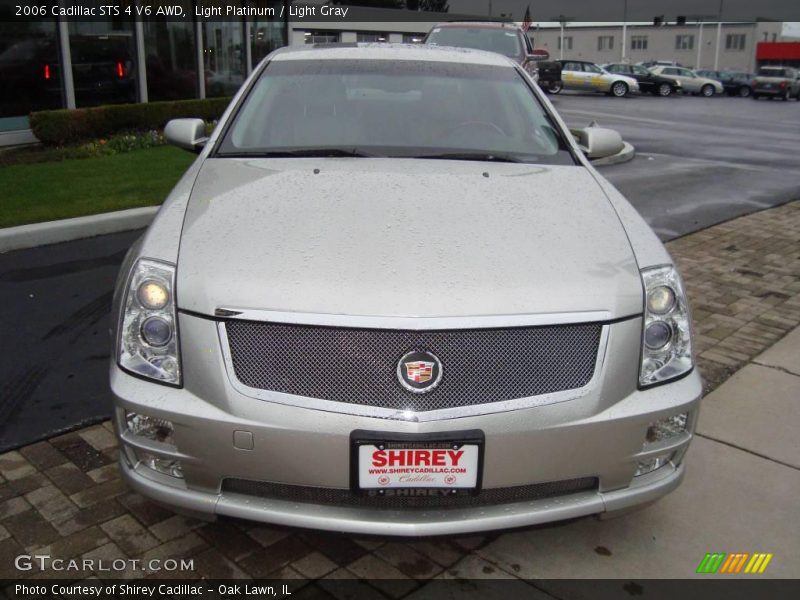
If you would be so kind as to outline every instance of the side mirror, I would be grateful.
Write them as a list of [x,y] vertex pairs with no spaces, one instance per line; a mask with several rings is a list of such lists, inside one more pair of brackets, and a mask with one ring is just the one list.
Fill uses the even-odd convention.
[[206,128],[205,123],[202,119],[185,118],[169,120],[163,132],[168,142],[180,148],[194,152],[199,153],[203,148],[208,139],[205,133]]
[[621,153],[626,150],[626,146],[620,134],[615,130],[605,128],[597,127],[593,124],[585,128],[571,129],[572,133],[585,155],[592,161],[608,158]]

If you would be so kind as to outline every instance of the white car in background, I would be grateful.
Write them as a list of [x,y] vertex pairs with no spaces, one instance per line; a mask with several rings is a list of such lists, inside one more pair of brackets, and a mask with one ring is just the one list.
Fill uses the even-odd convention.
[[724,90],[723,84],[716,80],[702,77],[690,69],[676,66],[659,66],[651,68],[651,71],[656,74],[676,81],[681,84],[683,93],[692,94],[697,94],[707,97],[711,97],[717,94],[722,94]]

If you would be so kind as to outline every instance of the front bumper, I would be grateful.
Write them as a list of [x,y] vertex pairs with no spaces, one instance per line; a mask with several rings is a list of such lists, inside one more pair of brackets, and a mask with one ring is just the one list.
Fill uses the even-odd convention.
[[[329,412],[279,404],[246,396],[231,386],[214,321],[181,314],[180,319],[186,388],[178,389],[143,381],[111,365],[111,383],[117,409],[115,421],[121,442],[121,470],[130,487],[160,503],[191,512],[235,517],[291,526],[365,534],[422,536],[463,533],[523,526],[624,509],[653,501],[678,486],[683,475],[682,459],[691,440],[703,386],[696,371],[675,382],[645,390],[636,390],[638,352],[642,320],[636,318],[610,325],[606,353],[595,386],[585,395],[557,403],[491,414],[421,422],[402,421]],[[341,491],[350,489],[350,433],[357,429],[413,434],[481,429],[486,439],[482,488],[492,490],[582,478],[596,478],[596,487],[560,496],[497,504],[404,510],[289,500],[226,491],[224,480],[235,479]],[[126,431],[124,415],[127,410],[173,422],[175,446],[160,445]],[[682,413],[689,413],[686,431],[667,441],[642,448],[649,423]],[[183,479],[153,471],[139,460],[142,452],[181,461]],[[649,457],[671,455],[670,462],[649,474],[633,477],[639,462]],[[253,443],[241,446],[241,432]]]
[[286,526],[343,532],[364,535],[399,536],[433,536],[459,534],[514,528],[552,522],[645,505],[654,501],[678,487],[685,473],[685,465],[669,464],[649,474],[639,477],[628,488],[607,492],[586,492],[561,497],[467,509],[443,509],[422,511],[376,510],[307,504],[302,506],[290,501],[249,497],[235,494],[220,494],[177,488],[164,482],[165,476],[159,476],[143,466],[133,467],[123,457],[120,467],[124,479],[133,490],[159,503],[192,513],[238,518]]

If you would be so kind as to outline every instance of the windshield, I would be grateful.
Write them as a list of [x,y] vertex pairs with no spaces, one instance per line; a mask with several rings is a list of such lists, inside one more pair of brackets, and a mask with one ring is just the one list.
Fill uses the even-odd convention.
[[426,40],[426,44],[469,48],[494,52],[516,59],[520,57],[522,53],[519,36],[516,31],[499,28],[475,27],[441,27],[433,29]]
[[218,147],[217,156],[374,156],[441,158],[560,164],[575,164],[564,139],[516,68],[441,62],[382,60],[321,60],[277,61],[269,64],[249,93]]

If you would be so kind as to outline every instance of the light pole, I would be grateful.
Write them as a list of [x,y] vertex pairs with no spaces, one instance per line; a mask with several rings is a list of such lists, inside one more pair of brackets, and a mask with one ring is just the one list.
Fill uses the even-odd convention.
[[622,33],[621,61],[624,63],[626,61],[627,27],[627,6],[628,0],[624,0],[623,20]]
[[696,63],[695,68],[698,69],[702,69],[702,56],[703,34],[703,28],[705,20],[712,20],[717,17],[715,15],[701,14],[687,16],[687,19],[693,20],[698,23],[698,42]]
[[721,44],[722,26],[722,22],[723,4],[724,0],[720,0],[720,5],[718,17],[717,30],[717,36],[715,52],[714,65],[714,70],[718,70],[719,58],[719,53]]
[[700,69],[702,68],[701,59],[702,46],[703,32],[703,22],[701,19],[699,22],[698,43],[696,64],[695,68]]
[[565,25],[574,19],[573,17],[569,17],[562,15],[555,17],[551,17],[550,20],[559,22],[560,26],[559,51],[559,59],[564,59],[564,41]]

